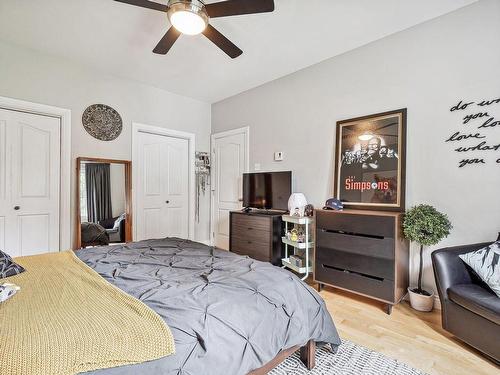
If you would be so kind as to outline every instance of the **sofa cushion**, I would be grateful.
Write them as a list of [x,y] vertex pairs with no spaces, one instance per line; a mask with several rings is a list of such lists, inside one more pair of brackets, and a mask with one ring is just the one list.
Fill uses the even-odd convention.
[[477,273],[480,277],[493,291],[500,298],[500,242],[498,241],[480,249],[464,254],[460,254],[459,257]]
[[452,286],[448,290],[448,295],[451,300],[464,308],[473,312],[495,323],[500,325],[500,299],[491,291],[476,284],[460,284]]

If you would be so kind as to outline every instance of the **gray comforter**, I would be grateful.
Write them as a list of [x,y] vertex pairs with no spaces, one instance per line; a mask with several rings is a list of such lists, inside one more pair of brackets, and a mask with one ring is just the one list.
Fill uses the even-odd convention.
[[270,264],[187,240],[168,238],[159,240],[149,240],[129,244],[85,249],[76,252],[77,256],[112,284],[140,300],[158,313],[170,327],[175,338],[176,354],[158,360],[135,365],[119,367],[91,372],[96,375],[133,375],[139,374],[156,375],[244,375],[252,370],[260,367],[276,356],[280,350],[304,344],[309,340],[331,344],[334,348],[341,343],[333,322],[322,299],[315,291],[289,272]]

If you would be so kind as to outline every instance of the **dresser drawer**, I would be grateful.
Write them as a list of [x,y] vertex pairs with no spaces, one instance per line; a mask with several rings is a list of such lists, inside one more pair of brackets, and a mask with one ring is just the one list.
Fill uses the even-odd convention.
[[268,238],[271,236],[271,232],[269,228],[263,229],[257,229],[254,227],[240,226],[242,225],[233,224],[231,228],[231,231],[232,235],[237,236],[242,238],[255,239],[256,237],[261,238],[265,237]]
[[272,217],[266,217],[260,216],[258,217],[249,215],[241,214],[232,214],[231,223],[232,227],[241,229],[250,230],[261,233],[264,232],[270,233],[272,228]]
[[395,248],[394,238],[383,238],[371,236],[364,236],[342,233],[331,232],[324,229],[318,229],[316,234],[317,242],[317,246],[323,249],[330,249],[337,250],[349,253],[394,260]]
[[393,280],[395,279],[395,265],[393,260],[382,258],[373,257],[366,254],[355,254],[334,249],[319,247],[318,245],[316,254],[315,263],[316,268],[324,266],[329,266],[337,269],[350,271],[375,278]]
[[249,239],[244,239],[237,237],[231,237],[231,251],[236,253],[240,255],[247,255],[254,259],[262,261],[270,261],[271,251],[271,243],[268,241],[253,240]]
[[371,215],[364,215],[344,213],[334,213],[331,211],[316,211],[316,226],[318,230],[324,229],[337,232],[341,232],[353,234],[368,235],[372,237],[387,238],[395,238],[395,219],[393,216]]
[[338,269],[328,265],[320,265],[316,264],[315,275],[316,282],[317,281],[328,284],[356,292],[392,303],[397,302],[395,301],[394,286],[394,281],[386,279],[378,279],[359,274]]

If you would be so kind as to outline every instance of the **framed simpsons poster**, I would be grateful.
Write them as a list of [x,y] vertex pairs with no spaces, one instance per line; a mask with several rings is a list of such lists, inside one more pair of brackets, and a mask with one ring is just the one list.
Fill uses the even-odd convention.
[[403,211],[405,207],[405,162],[406,140],[406,108],[393,111],[386,112],[337,122],[336,141],[334,195],[343,202],[345,208],[397,211]]

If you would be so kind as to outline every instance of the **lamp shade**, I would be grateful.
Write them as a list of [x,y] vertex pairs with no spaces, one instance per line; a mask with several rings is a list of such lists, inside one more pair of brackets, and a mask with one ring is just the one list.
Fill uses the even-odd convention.
[[304,209],[307,204],[306,196],[302,193],[292,193],[288,201],[288,208],[291,215],[293,215],[297,210],[297,208],[300,215],[300,216],[304,216]]

